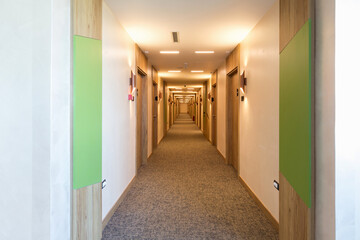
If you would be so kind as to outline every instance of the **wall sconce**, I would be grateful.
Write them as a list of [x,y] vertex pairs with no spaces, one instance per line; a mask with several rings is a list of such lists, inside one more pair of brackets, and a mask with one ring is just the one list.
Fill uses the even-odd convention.
[[[247,78],[245,76],[245,72],[244,70],[240,77],[240,89],[243,94],[245,94],[247,83]],[[245,97],[242,95],[241,97],[241,101],[244,101]]]
[[240,77],[240,88],[243,94],[245,94],[245,88],[247,85],[247,78],[245,76],[245,72],[244,70]]
[[163,92],[159,91],[159,102],[162,98],[162,93]]
[[131,73],[129,81],[129,89],[128,100],[134,101],[134,92],[136,88],[135,85],[135,76],[131,70]]

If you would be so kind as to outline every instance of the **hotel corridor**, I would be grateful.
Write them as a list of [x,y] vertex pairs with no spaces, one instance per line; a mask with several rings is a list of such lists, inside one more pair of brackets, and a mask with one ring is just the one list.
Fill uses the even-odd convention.
[[276,230],[271,224],[262,211],[242,186],[233,167],[225,164],[224,159],[203,135],[187,114],[180,114],[166,136],[158,146],[149,159],[147,164],[141,167],[133,184],[125,198],[103,231],[103,239],[238,239],[278,239],[278,234]]

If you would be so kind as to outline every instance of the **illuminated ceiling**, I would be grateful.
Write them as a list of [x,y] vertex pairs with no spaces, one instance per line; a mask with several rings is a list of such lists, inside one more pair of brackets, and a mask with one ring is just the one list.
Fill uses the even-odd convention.
[[[158,70],[161,77],[168,82],[190,81],[203,81],[209,78],[211,73],[218,67],[228,54],[247,34],[256,24],[273,4],[276,0],[183,0],[179,1],[169,0],[105,0],[117,17],[122,25],[132,38],[145,52],[149,59]],[[161,50],[179,50],[180,54],[165,55],[160,53]],[[194,54],[195,50],[213,50],[215,54]],[[172,32],[179,32],[179,43],[173,43]],[[205,73],[191,73],[190,70],[203,70]],[[181,70],[181,73],[168,73],[168,70]]]

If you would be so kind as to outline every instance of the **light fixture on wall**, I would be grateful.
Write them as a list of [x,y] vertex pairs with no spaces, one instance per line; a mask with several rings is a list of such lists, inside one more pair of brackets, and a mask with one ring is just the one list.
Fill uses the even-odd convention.
[[245,76],[245,72],[244,70],[240,77],[240,88],[243,94],[245,94],[246,88],[245,88],[247,85],[247,78]]
[[245,100],[245,96],[244,96],[247,86],[246,88],[247,84],[247,78],[245,76],[245,71],[243,71],[243,72],[240,76],[240,89],[243,95],[241,97],[241,101],[244,101]]
[[131,72],[129,82],[129,89],[128,100],[134,101],[134,92],[136,89],[136,84],[135,86],[136,82],[135,84],[136,79],[135,76],[131,70]]

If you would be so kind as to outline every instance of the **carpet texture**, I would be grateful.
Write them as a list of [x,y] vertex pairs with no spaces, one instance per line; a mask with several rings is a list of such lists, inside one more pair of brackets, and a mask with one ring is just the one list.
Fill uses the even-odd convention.
[[233,167],[225,164],[223,159],[214,146],[209,143],[198,128],[191,120],[188,115],[180,115],[173,126],[149,159],[148,164],[141,167],[132,187],[103,232],[103,240],[114,239],[263,239],[278,239],[278,233],[240,183]]

